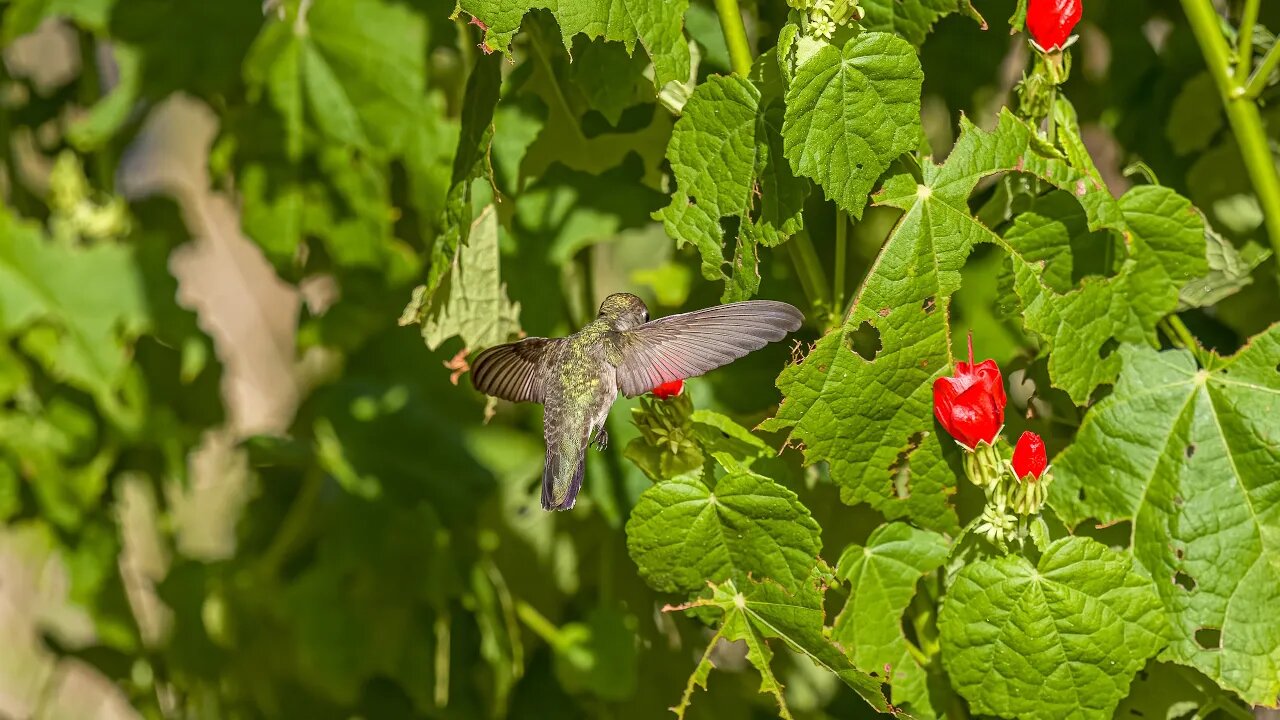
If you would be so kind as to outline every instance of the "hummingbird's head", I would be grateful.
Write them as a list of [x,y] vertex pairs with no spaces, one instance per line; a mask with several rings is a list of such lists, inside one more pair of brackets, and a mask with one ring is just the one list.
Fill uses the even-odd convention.
[[646,304],[638,297],[627,293],[616,293],[608,296],[602,303],[599,310],[599,318],[607,321],[613,330],[622,331],[632,329],[648,321],[649,317]]

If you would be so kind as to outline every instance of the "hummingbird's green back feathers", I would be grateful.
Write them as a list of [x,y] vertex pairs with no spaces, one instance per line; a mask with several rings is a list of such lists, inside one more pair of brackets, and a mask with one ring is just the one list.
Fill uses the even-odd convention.
[[600,436],[610,409],[620,392],[632,398],[667,382],[702,375],[783,338],[803,324],[803,313],[787,303],[761,300],[732,303],[650,321],[642,299],[621,292],[605,299],[595,320],[566,339],[530,338],[488,349],[479,355],[471,371],[473,385],[484,393],[515,402],[541,402],[544,406],[544,434],[546,453],[542,489],[542,507],[548,510],[572,509],[582,484],[586,450],[592,438]]

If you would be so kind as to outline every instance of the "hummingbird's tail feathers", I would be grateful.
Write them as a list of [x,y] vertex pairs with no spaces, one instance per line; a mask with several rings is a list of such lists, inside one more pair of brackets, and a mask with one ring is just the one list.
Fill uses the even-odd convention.
[[548,511],[569,510],[575,505],[576,497],[582,488],[585,466],[585,454],[586,444],[583,443],[582,449],[577,455],[577,460],[570,476],[568,472],[570,464],[562,461],[568,459],[551,447],[547,449],[542,485],[541,504],[543,509]]

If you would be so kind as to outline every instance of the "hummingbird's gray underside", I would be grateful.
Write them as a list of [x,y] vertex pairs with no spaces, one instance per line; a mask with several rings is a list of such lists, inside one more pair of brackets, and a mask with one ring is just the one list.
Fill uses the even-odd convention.
[[617,294],[607,297],[596,320],[568,338],[530,338],[484,350],[472,367],[472,383],[480,392],[513,402],[540,402],[544,404],[544,437],[547,443],[542,502],[544,509],[571,509],[581,485],[587,446],[602,428],[610,408],[619,393],[634,398],[666,382],[699,376],[781,339],[801,326],[804,314],[785,302],[758,300],[722,305],[648,321],[645,304],[635,295]]

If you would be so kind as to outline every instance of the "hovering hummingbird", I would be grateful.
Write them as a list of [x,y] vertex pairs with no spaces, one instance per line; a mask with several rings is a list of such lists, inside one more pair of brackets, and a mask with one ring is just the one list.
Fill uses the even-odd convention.
[[802,325],[803,313],[788,303],[761,300],[732,303],[650,321],[646,304],[637,296],[619,292],[604,299],[595,320],[567,338],[530,338],[484,350],[472,366],[472,383],[478,391],[513,402],[543,402],[546,449],[541,501],[544,510],[567,510],[572,508],[582,484],[586,449],[593,439],[600,449],[608,443],[603,423],[620,392],[627,397],[638,396],[665,382],[702,375],[779,340]]

